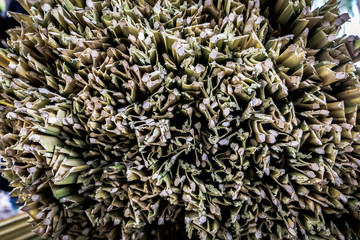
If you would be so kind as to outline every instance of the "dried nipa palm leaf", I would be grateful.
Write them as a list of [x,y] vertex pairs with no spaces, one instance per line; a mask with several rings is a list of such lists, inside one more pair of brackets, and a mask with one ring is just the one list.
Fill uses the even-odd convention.
[[311,11],[311,0],[294,1],[240,0],[159,0],[119,1],[65,0],[20,0],[30,15],[12,14],[22,25],[9,31],[9,49],[0,50],[0,134],[0,153],[6,161],[3,175],[10,180],[13,191],[25,205],[23,209],[31,217],[35,232],[43,238],[62,239],[275,239],[360,239],[360,125],[359,116],[360,93],[359,70],[353,64],[360,59],[360,38],[353,36],[336,37],[341,25],[348,20],[348,14],[340,14],[337,0],[327,1],[324,6]]

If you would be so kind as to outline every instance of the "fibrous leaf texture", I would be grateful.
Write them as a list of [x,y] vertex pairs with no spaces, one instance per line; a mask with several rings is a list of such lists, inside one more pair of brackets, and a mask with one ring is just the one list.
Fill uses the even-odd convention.
[[339,13],[337,0],[330,0],[322,7],[311,11],[311,0],[272,1],[268,0],[126,0],[20,0],[30,15],[12,13],[22,26],[9,31],[9,48],[0,50],[0,154],[5,159],[3,175],[12,181],[13,193],[25,204],[23,210],[30,215],[36,232],[44,238],[69,240],[76,239],[359,239],[360,209],[360,93],[359,70],[353,65],[359,58],[360,38],[353,36],[337,36],[340,26],[348,20],[348,15]]

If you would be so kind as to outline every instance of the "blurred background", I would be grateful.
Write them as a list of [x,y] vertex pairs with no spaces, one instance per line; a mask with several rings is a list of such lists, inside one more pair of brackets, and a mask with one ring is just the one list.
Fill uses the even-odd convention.
[[[10,28],[16,26],[16,21],[6,15],[6,11],[12,11],[16,12],[25,13],[24,9],[20,5],[17,1],[13,0],[0,0],[0,47],[6,46],[5,40],[6,38],[5,31]],[[351,19],[344,26],[342,30],[339,34],[341,35],[345,34],[352,35],[360,35],[360,18],[359,14],[360,4],[360,0],[341,0],[341,12],[345,13],[345,12],[349,13]],[[0,177],[0,220],[15,215],[19,212],[19,204],[16,204],[17,198],[10,198],[10,189],[6,180]],[[323,5],[326,0],[315,0],[313,7],[314,9]],[[0,155],[0,157],[0,163],[2,160]],[[0,165],[1,168],[1,162]]]
[[5,10],[5,2],[6,1],[2,0],[0,2],[0,10],[3,11]]

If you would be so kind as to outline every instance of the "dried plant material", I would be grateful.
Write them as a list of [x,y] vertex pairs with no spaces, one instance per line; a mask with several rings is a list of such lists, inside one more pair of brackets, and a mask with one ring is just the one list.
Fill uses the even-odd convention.
[[23,208],[31,217],[36,233],[45,238],[62,239],[342,239],[360,239],[360,133],[359,116],[360,92],[359,71],[353,64],[359,60],[360,38],[352,36],[335,37],[348,16],[339,14],[338,1],[330,0],[322,7],[311,11],[311,0],[294,1],[182,0],[96,1],[72,0],[22,1],[30,16],[14,15],[22,27],[10,30],[9,49],[0,51],[0,65],[4,68],[0,73],[0,153],[7,162],[3,175],[12,181],[13,191],[26,204]]
[[17,215],[6,219],[2,219],[0,222],[0,235],[2,240],[11,240],[15,239],[32,240],[41,240],[41,238],[31,231],[32,229],[31,224],[28,223],[29,217],[26,213],[22,213]]

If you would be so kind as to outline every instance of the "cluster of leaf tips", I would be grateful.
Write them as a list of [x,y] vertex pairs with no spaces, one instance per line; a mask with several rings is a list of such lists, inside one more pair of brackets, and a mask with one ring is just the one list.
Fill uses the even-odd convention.
[[311,12],[311,0],[133,0],[20,0],[30,15],[12,13],[22,26],[9,31],[9,49],[0,50],[0,144],[0,153],[6,161],[4,173],[25,205],[22,209],[30,215],[36,232],[42,237],[62,240],[79,239],[353,239],[359,239],[360,207],[360,92],[359,70],[353,65],[360,57],[360,39],[353,36],[336,37],[341,25],[348,20],[348,15],[339,13],[337,0],[330,0],[322,7]]

